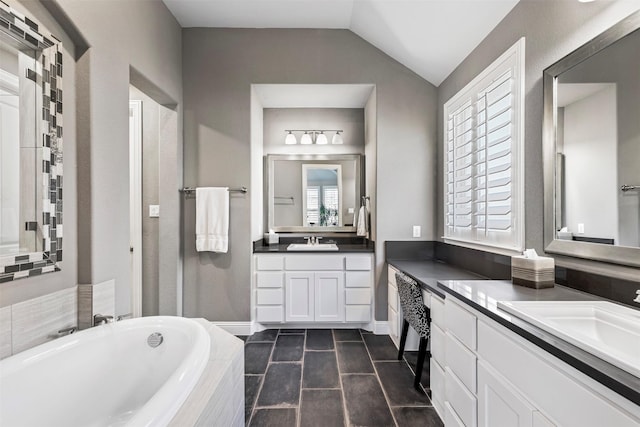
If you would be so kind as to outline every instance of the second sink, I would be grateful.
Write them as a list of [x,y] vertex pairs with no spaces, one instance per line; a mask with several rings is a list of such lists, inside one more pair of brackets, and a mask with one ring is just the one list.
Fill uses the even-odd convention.
[[334,243],[324,243],[310,244],[302,243],[304,244],[291,243],[287,248],[288,251],[338,251],[338,246]]

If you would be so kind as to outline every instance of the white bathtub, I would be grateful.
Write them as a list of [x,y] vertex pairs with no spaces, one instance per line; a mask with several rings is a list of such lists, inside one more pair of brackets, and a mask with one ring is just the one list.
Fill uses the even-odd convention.
[[[52,427],[63,426],[162,426],[169,423],[194,387],[208,362],[210,350],[210,338],[204,327],[195,321],[177,317],[149,317],[128,320],[96,327],[49,342],[0,361],[0,427],[25,426]],[[148,336],[157,332],[163,335],[163,342],[153,349],[147,342]]]

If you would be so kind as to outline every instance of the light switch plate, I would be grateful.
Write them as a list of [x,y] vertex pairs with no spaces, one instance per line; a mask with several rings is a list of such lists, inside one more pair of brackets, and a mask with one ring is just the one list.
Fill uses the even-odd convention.
[[414,238],[418,238],[421,237],[421,226],[417,225],[414,225],[413,228],[413,236]]
[[160,207],[159,205],[149,205],[149,217],[159,217],[159,213]]

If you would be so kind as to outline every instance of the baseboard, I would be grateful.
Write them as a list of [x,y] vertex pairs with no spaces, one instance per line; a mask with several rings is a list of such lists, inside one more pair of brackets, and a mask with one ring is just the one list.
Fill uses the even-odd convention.
[[374,334],[379,335],[389,335],[389,326],[387,321],[375,321],[373,326],[374,326],[373,330]]
[[352,324],[350,325],[342,323],[336,324],[329,324],[311,323],[266,325],[256,322],[247,321],[243,322],[235,322],[213,321],[211,323],[234,335],[238,335],[247,336],[271,327],[280,328],[322,328],[356,328],[371,329],[374,334],[379,335],[389,335],[389,327],[387,321],[375,321],[368,324]]
[[239,322],[211,321],[210,323],[217,326],[233,335],[240,336],[247,336],[253,334],[253,322],[249,321]]

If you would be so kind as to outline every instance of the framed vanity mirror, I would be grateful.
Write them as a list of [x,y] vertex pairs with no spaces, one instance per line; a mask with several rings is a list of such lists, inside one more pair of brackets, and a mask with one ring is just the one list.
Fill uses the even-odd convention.
[[279,232],[355,232],[355,220],[364,192],[363,155],[328,155],[265,155],[265,166],[267,189],[267,224],[269,229]]
[[62,259],[62,70],[62,53],[59,41],[47,34],[33,21],[0,2],[0,283],[12,280],[58,270]]
[[543,125],[545,213],[545,252],[630,266],[640,267],[640,54],[640,12],[636,12],[545,70],[544,75],[544,121]]

